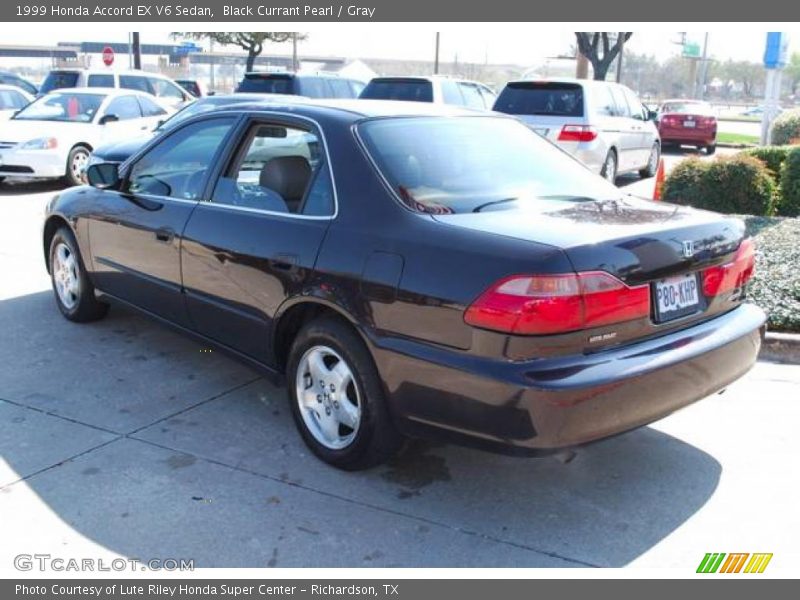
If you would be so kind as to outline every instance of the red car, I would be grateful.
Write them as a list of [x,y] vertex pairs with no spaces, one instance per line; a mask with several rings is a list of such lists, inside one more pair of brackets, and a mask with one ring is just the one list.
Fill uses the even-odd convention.
[[705,149],[707,154],[713,154],[716,149],[717,121],[710,103],[692,100],[666,100],[658,110],[657,124],[663,147],[685,145],[695,146],[699,149]]

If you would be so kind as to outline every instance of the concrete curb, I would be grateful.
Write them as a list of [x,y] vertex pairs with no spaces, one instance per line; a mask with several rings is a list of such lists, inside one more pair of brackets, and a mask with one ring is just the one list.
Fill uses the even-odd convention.
[[775,332],[768,332],[765,338],[759,355],[759,359],[791,364],[800,364],[800,334],[779,333]]
[[746,149],[751,148],[758,147],[758,144],[738,143],[733,143],[717,142],[717,147],[721,148],[742,149]]

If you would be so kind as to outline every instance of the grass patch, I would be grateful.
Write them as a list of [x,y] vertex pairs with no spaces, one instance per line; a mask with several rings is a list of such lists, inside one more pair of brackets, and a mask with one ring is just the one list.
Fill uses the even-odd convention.
[[760,137],[749,135],[736,133],[718,132],[717,137],[717,143],[736,144],[758,144],[760,141]]
[[748,234],[753,236],[757,249],[755,274],[749,289],[750,300],[767,311],[769,330],[800,333],[800,253],[800,218],[762,217],[744,216]]

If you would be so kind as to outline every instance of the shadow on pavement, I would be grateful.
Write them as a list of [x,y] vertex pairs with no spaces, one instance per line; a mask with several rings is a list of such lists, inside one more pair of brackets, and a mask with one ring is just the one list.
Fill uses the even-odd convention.
[[16,196],[20,195],[42,193],[59,191],[65,189],[66,185],[63,181],[50,179],[36,180],[6,179],[0,183],[0,196]]
[[414,442],[386,466],[362,473],[343,473],[327,467],[310,455],[295,431],[284,392],[233,361],[116,306],[104,321],[88,325],[70,324],[60,316],[49,291],[0,301],[0,457],[0,513],[16,516],[4,527],[6,539],[23,540],[30,551],[57,553],[83,537],[113,553],[144,559],[163,557],[195,559],[195,566],[622,566],[646,552],[698,511],[715,491],[722,468],[712,456],[649,427],[578,450],[573,460],[508,458],[457,447]]

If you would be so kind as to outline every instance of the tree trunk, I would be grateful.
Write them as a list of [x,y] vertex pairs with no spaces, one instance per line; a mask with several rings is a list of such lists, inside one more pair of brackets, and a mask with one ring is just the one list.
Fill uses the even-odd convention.
[[576,79],[588,79],[588,72],[589,62],[587,58],[579,52],[577,53],[576,72]]
[[254,47],[250,47],[248,51],[248,55],[246,65],[246,72],[254,71],[254,65],[257,54]]

